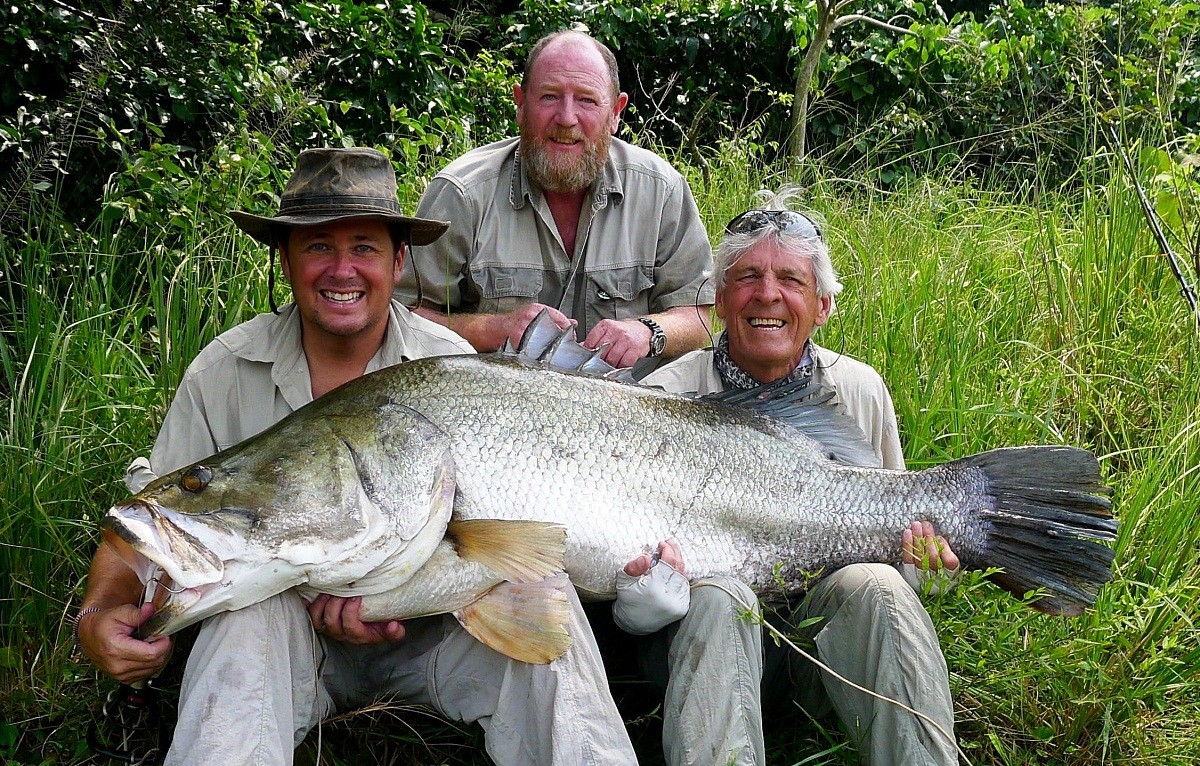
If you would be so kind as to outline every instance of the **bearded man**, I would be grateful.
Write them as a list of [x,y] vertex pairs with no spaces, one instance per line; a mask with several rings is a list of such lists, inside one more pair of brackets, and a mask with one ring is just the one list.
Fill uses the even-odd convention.
[[573,326],[588,348],[606,347],[604,359],[622,368],[648,358],[638,370],[650,370],[661,357],[674,357],[708,344],[709,312],[715,289],[705,278],[712,266],[711,248],[686,179],[663,159],[614,137],[628,96],[620,90],[617,63],[610,49],[583,32],[562,30],[540,39],[531,50],[521,84],[513,87],[520,135],[476,149],[453,161],[433,179],[419,203],[416,215],[454,222],[449,233],[427,247],[415,247],[396,294],[419,314],[454,330],[480,351],[493,351],[509,340],[516,344],[532,319],[545,308],[559,327]]

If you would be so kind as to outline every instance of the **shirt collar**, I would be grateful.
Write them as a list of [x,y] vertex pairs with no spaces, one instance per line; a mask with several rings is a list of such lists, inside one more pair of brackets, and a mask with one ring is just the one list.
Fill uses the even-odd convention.
[[[311,375],[302,346],[300,316],[295,304],[286,304],[278,315],[264,314],[230,331],[225,339],[226,346],[233,355],[248,361],[269,364],[271,368],[271,378],[285,400],[294,410],[312,401],[311,388]],[[400,311],[407,311],[393,300],[389,308],[388,328],[382,345],[367,364],[366,372],[370,372],[424,355],[420,341],[416,338],[406,322],[401,321]],[[260,322],[266,325],[260,329],[252,325]]]
[[[718,337],[713,357],[713,362],[725,388],[749,389],[764,385],[730,357],[727,333],[723,331]],[[810,338],[805,344],[799,363],[786,377],[787,382],[812,376],[814,367],[813,345]]]

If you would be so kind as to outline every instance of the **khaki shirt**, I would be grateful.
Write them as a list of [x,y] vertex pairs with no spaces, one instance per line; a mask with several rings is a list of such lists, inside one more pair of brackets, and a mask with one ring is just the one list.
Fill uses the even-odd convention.
[[[813,344],[814,381],[834,392],[837,400],[860,427],[872,445],[878,462],[874,467],[903,470],[905,465],[898,434],[897,421],[892,400],[882,377],[869,365]],[[664,365],[641,380],[641,384],[656,386],[673,393],[701,395],[723,391],[724,386],[713,362],[713,349],[709,348],[692,352]]]
[[[158,476],[187,466],[255,435],[312,400],[311,377],[301,343],[300,316],[293,303],[288,305],[277,315],[264,313],[223,333],[201,351],[187,369],[158,434],[149,459],[137,457],[126,471],[125,483],[135,493]],[[370,372],[405,361],[429,356],[473,353],[473,347],[455,333],[411,312],[393,300],[384,342],[365,370]]]
[[483,313],[508,313],[533,301],[554,307],[580,323],[576,333],[582,338],[602,319],[629,319],[679,306],[712,304],[714,297],[711,248],[689,187],[682,175],[655,154],[614,138],[607,163],[582,210],[574,252],[567,253],[543,194],[525,177],[515,137],[473,150],[451,163],[431,181],[417,208],[416,216],[451,221],[451,229],[431,245],[413,248],[395,297],[408,306],[417,306],[419,272],[422,302],[433,309]]

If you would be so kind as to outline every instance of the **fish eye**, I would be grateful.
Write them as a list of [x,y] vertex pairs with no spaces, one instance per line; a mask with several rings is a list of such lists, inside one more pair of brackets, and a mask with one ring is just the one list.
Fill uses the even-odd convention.
[[207,466],[195,466],[187,471],[183,476],[180,482],[183,489],[193,493],[198,493],[206,487],[212,478],[212,472]]

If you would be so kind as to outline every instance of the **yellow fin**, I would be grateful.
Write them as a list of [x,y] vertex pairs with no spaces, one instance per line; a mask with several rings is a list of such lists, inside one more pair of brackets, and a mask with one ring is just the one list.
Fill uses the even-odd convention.
[[546,664],[563,655],[572,643],[566,628],[570,607],[563,588],[571,585],[564,577],[535,583],[500,583],[474,602],[453,614],[471,635],[494,650],[519,661],[535,664]]
[[456,551],[461,558],[487,567],[506,580],[522,583],[535,583],[552,574],[562,571],[566,533],[565,526],[543,522],[481,519],[450,521],[445,534],[454,544]]

